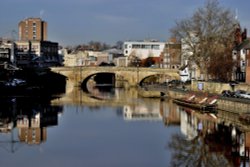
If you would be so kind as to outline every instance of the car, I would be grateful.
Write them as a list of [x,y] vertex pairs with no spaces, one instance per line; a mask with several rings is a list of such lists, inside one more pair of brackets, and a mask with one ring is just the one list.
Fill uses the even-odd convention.
[[238,98],[243,98],[250,99],[250,93],[247,92],[243,90],[238,90],[235,92],[235,96]]
[[250,93],[245,93],[247,94],[241,94],[242,99],[243,98],[250,99]]
[[235,92],[233,92],[229,90],[223,90],[221,94],[223,97],[235,97]]

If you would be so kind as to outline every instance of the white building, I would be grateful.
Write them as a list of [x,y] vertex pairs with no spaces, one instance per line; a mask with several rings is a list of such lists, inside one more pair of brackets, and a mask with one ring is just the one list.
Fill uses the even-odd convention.
[[126,43],[125,41],[123,45],[124,49],[124,55],[125,57],[129,57],[132,54],[136,54],[134,55],[140,59],[145,59],[149,57],[160,57],[160,56],[164,49],[165,45],[165,43],[164,42],[146,41],[127,41]]
[[188,37],[181,39],[181,47],[182,59],[181,57],[182,63],[180,64],[185,65],[187,65],[188,63],[189,75],[190,79],[204,79],[204,76],[201,75],[200,70],[195,62],[190,58],[193,54],[193,50],[191,46],[193,46],[197,45],[199,40],[196,36],[194,32],[191,32]]
[[185,65],[180,68],[179,69],[180,78],[182,82],[186,82],[190,80],[191,80],[189,70],[188,65],[189,64]]

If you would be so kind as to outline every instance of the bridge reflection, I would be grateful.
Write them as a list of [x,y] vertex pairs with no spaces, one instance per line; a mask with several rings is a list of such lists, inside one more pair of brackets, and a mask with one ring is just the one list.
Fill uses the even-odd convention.
[[[203,114],[198,111],[181,107],[173,103],[171,99],[140,98],[136,89],[116,89],[105,92],[100,91],[95,94],[88,94],[76,88],[72,93],[56,99],[26,98],[6,98],[1,100],[6,102],[0,108],[0,145],[12,144],[23,143],[21,144],[37,145],[47,141],[47,128],[53,126],[58,126],[58,116],[63,112],[63,106],[72,105],[76,106],[76,109],[85,107],[92,108],[103,106],[115,107],[122,110],[117,110],[117,116],[123,118],[123,121],[129,122],[134,121],[161,121],[166,128],[173,126],[180,128],[181,136],[173,136],[171,143],[178,158],[183,154],[188,155],[187,159],[193,156],[197,156],[194,160],[198,157],[202,161],[209,156],[214,156],[219,157],[230,164],[232,163],[236,166],[249,161],[250,135],[250,125],[242,122],[233,114],[220,111],[216,114]],[[184,166],[191,166],[180,159],[175,160],[173,157],[173,163],[183,163]],[[10,141],[1,141],[4,134],[10,134]],[[198,153],[201,148],[204,154]],[[190,151],[189,148],[194,150],[188,153],[184,151]],[[14,131],[18,135],[11,135]],[[15,150],[13,146],[11,151]]]
[[[205,160],[206,156],[214,156],[218,158],[215,162],[219,164],[223,161],[228,163],[228,166],[239,166],[248,163],[249,159],[250,137],[250,125],[247,124],[239,120],[239,115],[224,111],[220,111],[216,114],[203,113],[189,108],[183,108],[173,103],[171,99],[167,99],[163,100],[159,99],[141,98],[138,95],[137,89],[122,90],[116,89],[109,95],[105,96],[105,94],[99,93],[92,95],[79,91],[77,91],[71,95],[74,100],[70,102],[68,98],[65,102],[63,98],[54,102],[58,104],[62,103],[73,102],[78,105],[89,106],[115,106],[124,108],[121,115],[125,121],[162,121],[166,127],[179,126],[183,136],[174,136],[171,142],[179,141],[174,149],[178,152],[186,151],[187,143],[194,147],[199,146],[198,140],[203,142],[202,147],[196,149],[201,149],[207,154],[198,155],[201,161]],[[185,167],[185,165],[190,166],[190,164],[188,165],[183,162]],[[187,155],[191,153],[196,153],[191,151]],[[181,162],[178,158],[176,161]]]

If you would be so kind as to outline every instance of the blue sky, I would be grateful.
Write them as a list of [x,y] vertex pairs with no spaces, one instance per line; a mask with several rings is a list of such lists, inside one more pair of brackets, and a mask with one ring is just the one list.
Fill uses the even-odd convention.
[[[98,41],[110,44],[114,44],[118,41],[133,40],[142,40],[148,38],[156,39],[162,41],[166,41],[170,36],[169,30],[174,26],[176,21],[186,18],[192,15],[197,8],[204,6],[205,0],[6,0],[1,2],[0,19],[0,37],[10,37],[12,30],[18,31],[18,22],[28,17],[40,17],[48,23],[48,38],[50,41],[59,42],[59,44],[65,46],[86,43],[90,41]],[[248,9],[250,5],[250,1],[246,0],[219,0],[220,6],[231,9],[233,11],[238,11],[238,18],[243,28],[247,28],[250,35],[250,13]]]

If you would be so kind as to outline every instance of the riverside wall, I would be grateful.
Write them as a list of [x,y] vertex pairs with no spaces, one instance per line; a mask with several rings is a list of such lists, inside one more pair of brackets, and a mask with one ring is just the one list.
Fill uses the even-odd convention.
[[[197,81],[192,81],[191,88],[192,91],[207,93],[220,95],[223,90],[228,90],[233,91],[240,90],[244,90],[248,92],[250,92],[250,85],[249,85],[245,83],[240,83],[235,85],[231,85],[228,83],[211,82]],[[236,113],[245,113],[250,112],[250,100],[246,99],[232,98],[227,98],[219,96],[218,103],[218,108],[221,110],[223,110]]]
[[232,98],[228,98],[220,96],[221,92],[224,90],[244,90],[250,92],[250,86],[246,84],[239,84],[234,86],[234,88],[228,84],[223,83],[205,82],[197,81],[193,81],[188,91],[184,91],[179,89],[170,89],[161,91],[151,90],[153,91],[140,89],[140,94],[144,97],[163,97],[162,94],[163,92],[165,95],[165,97],[174,99],[175,98],[180,98],[185,97],[191,94],[195,94],[198,96],[204,96],[211,95],[218,96],[218,102],[217,100],[218,108],[219,110],[223,110],[224,111],[233,113],[238,114],[246,113],[250,112],[250,100],[246,99]]
[[[220,110],[227,111],[232,113],[243,114],[241,113],[246,113],[250,112],[250,100],[244,99],[233,98],[229,98],[218,96],[218,100],[217,102],[219,111]],[[172,98],[180,98],[185,97],[189,94],[197,94],[198,96],[207,95],[207,93],[205,93],[198,91],[187,91],[173,90],[169,90],[169,97]]]
[[192,81],[191,86],[191,90],[194,91],[200,91],[209,93],[220,94],[224,90],[229,90],[233,91],[240,90],[244,90],[248,92],[250,92],[250,85],[246,84],[247,83],[242,83],[234,85],[234,86],[229,84],[229,83],[212,82],[198,81]]

